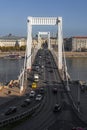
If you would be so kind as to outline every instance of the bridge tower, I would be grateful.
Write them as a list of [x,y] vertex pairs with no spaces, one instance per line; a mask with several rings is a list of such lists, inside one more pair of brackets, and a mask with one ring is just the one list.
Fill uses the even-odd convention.
[[27,20],[28,29],[27,32],[27,53],[26,51],[27,55],[26,53],[27,57],[27,69],[31,70],[31,55],[32,41],[32,26],[35,25],[57,25],[58,30],[57,31],[57,35],[58,49],[58,67],[60,71],[62,68],[62,46],[63,42],[62,31],[62,17],[28,17]]
[[40,35],[47,35],[48,37],[48,49],[50,49],[50,32],[39,32],[38,35],[38,49],[42,48],[41,47],[40,40]]

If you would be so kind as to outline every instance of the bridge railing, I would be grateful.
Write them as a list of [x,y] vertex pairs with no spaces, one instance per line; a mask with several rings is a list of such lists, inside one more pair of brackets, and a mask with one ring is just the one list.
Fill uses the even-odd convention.
[[[28,53],[25,52],[24,66],[18,78],[20,86],[20,93],[24,93],[22,92],[26,89],[27,77],[27,67],[26,69],[27,65],[26,67],[27,63],[27,57],[26,54]],[[31,63],[32,65],[35,59],[35,57],[37,53],[38,49],[39,48],[35,47],[31,49],[33,50],[30,52],[32,52],[30,56],[28,58],[31,57]]]
[[[70,81],[71,79],[71,78],[67,70],[67,67],[65,61],[66,63],[65,59],[66,60],[64,57],[65,60],[63,60],[62,69],[60,73],[61,73],[61,76],[62,80],[66,80],[68,78]],[[51,52],[57,65],[58,68],[58,57],[57,52],[56,52],[52,49],[51,48]]]
[[36,54],[37,54],[38,49],[39,48],[36,47],[32,48],[32,50],[31,61],[32,65],[35,59]]
[[0,122],[0,127],[2,127],[17,121],[22,119],[34,113],[37,108],[42,104],[40,103],[38,103],[38,104],[24,112],[20,114],[18,114],[14,116],[8,118],[1,121]]

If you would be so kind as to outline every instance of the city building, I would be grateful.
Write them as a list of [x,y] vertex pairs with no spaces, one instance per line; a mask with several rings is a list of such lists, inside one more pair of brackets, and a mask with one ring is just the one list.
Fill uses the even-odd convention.
[[[50,42],[52,48],[53,45],[57,45],[57,39],[53,37],[50,37]],[[48,41],[48,38],[44,37],[46,38],[39,38],[39,41],[41,45],[47,41]],[[38,44],[38,39],[37,38],[33,38],[32,41],[32,45],[34,46]]]
[[76,37],[66,38],[65,37],[64,42],[65,50],[68,51],[87,51],[87,37],[83,36],[74,36]]
[[[11,34],[8,34],[10,35],[0,37],[0,47],[13,47],[17,45],[20,46],[18,47],[25,46],[26,45],[27,39],[26,37],[21,37],[15,36]],[[56,45],[57,45],[57,39],[53,37],[51,37],[50,40],[51,46]],[[33,47],[37,45],[38,43],[38,39],[35,37],[33,37],[32,41],[32,45]],[[42,38],[40,39],[39,40],[39,41],[41,45],[47,41],[49,40],[46,38]]]
[[20,37],[14,36],[11,34],[9,34],[9,35],[1,37],[0,38],[0,46],[3,47],[10,47],[8,46],[12,47],[17,45],[21,47],[21,46],[25,46],[26,44],[26,38],[24,37]]

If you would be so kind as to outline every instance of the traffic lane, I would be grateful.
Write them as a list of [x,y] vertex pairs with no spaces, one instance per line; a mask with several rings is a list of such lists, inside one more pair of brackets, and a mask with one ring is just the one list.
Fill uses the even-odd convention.
[[[47,68],[45,68],[45,73],[44,71],[45,76],[45,80],[49,81],[49,83],[47,87],[48,91],[47,89],[48,94],[46,95],[48,95],[44,106],[43,105],[43,109],[40,111],[38,111],[40,112],[34,115],[37,115],[33,118],[35,119],[31,118],[30,120],[27,125],[27,123],[26,122],[27,128],[32,128],[32,130],[36,128],[39,129],[40,129],[40,128],[43,129],[43,128],[40,127],[42,127],[43,124],[45,125],[43,127],[45,126],[45,127],[49,125],[50,123],[54,121],[55,117],[55,115],[53,113],[53,104],[55,104],[57,97],[56,99],[56,95],[55,97],[52,92],[52,88],[50,87],[50,83],[51,85],[53,81],[54,81],[56,80],[52,78],[55,76],[52,75],[51,77],[51,74],[47,72]],[[50,67],[50,64],[47,66]],[[22,128],[23,130],[23,125]],[[46,63],[45,64],[46,66]]]
[[[5,115],[6,111],[10,108],[8,107],[7,106],[5,110],[2,110],[4,111],[0,113],[0,120],[2,120],[7,119],[22,113],[29,110],[30,109],[31,109],[39,103],[42,101],[36,101],[34,97],[30,104],[25,107],[21,107],[21,106],[24,102],[25,101],[21,102],[19,103],[21,104],[15,105],[13,106],[17,107],[17,111],[14,113],[7,115]],[[12,106],[11,104],[10,107]],[[42,100],[43,100],[43,99],[42,98]]]
[[[47,72],[47,70],[46,70],[46,75],[49,75],[50,78],[48,78],[48,76],[47,77],[48,80],[47,81],[48,81],[48,87],[50,87],[51,98],[52,97],[52,99],[55,98],[55,100],[53,101],[53,103],[52,103],[51,111],[48,111],[49,113],[48,119],[46,118],[47,115],[46,116],[44,115],[45,121],[43,121],[41,125],[39,124],[39,126],[37,127],[38,129],[42,129],[42,130],[46,128],[50,125],[50,123],[52,123],[55,120],[55,115],[53,114],[53,107],[54,107],[54,105],[56,102],[58,102],[58,99],[57,98],[59,98],[59,97],[57,97],[58,96],[53,94],[53,91],[52,90],[53,88],[52,88],[53,86],[49,85],[52,84],[54,80],[56,83],[57,80],[54,75]],[[51,64],[50,67],[48,66],[49,68],[53,69],[53,67],[51,67]],[[46,66],[47,69],[47,66]],[[56,81],[55,81],[56,80]],[[59,95],[59,94],[58,94]],[[50,100],[51,100],[51,99]]]
[[25,99],[29,98],[29,94],[28,92],[26,96],[26,94],[22,96],[18,97],[15,98],[1,105],[0,106],[0,113],[4,110],[11,106],[18,105],[20,105]]
[[[52,115],[53,115],[52,111],[49,112],[49,113],[52,113],[52,115],[51,114],[49,114],[49,119],[43,121],[43,119],[41,120],[41,118],[40,118],[41,116],[39,117],[39,115],[38,116],[35,116],[35,119],[37,119],[35,121],[32,119],[34,122],[33,122],[31,120],[30,121],[28,120],[29,122],[27,122],[27,127],[29,129],[29,128],[32,128],[32,130],[34,129],[35,130],[35,129],[39,129],[40,128],[40,129],[46,128],[45,125],[47,125],[48,126],[48,124],[51,124],[52,122],[49,123],[49,122],[47,124],[45,124],[47,121],[49,121],[50,119],[53,119],[53,116]],[[72,124],[75,125],[74,123],[71,122],[75,121],[76,125],[78,125],[78,119],[73,119],[73,120],[70,120],[70,123],[69,123],[69,120],[67,121],[67,119],[71,118],[72,119],[72,115],[74,115],[74,113],[71,115],[71,111],[68,110],[67,111],[63,111],[62,116],[60,116],[61,114],[58,114],[59,120],[60,121],[61,118],[61,121],[63,121],[63,124],[62,125],[64,124],[64,121],[66,121],[68,125],[69,124],[70,126],[72,126]],[[43,113],[43,115],[45,113],[45,111],[47,111],[47,107]],[[44,119],[46,118],[47,115],[47,112],[46,115],[44,115],[45,116]],[[59,126],[59,130],[61,128],[61,126]],[[69,102],[69,101],[67,101],[67,98],[65,99],[66,101]],[[37,123],[39,124],[39,126],[37,126]],[[49,109],[50,103],[48,107]],[[40,127],[42,126],[43,128]],[[62,95],[64,97],[64,95]],[[53,96],[51,96],[53,98]],[[40,119],[38,120],[38,118]],[[42,123],[40,124],[40,122]],[[28,124],[30,125],[28,126]],[[35,124],[35,126],[33,126]],[[44,126],[42,126],[44,124]],[[68,129],[68,126],[67,129]],[[41,114],[42,115],[42,113]],[[43,123],[43,122],[45,122]],[[32,123],[30,124],[30,123]],[[31,126],[29,127],[29,126]],[[19,127],[19,128],[21,128]],[[42,109],[43,110],[43,109]],[[51,117],[50,116],[51,116]],[[52,118],[51,117],[52,117]],[[58,124],[57,124],[58,125]],[[60,125],[60,124],[59,125]],[[63,127],[63,126],[62,126]],[[22,127],[23,128],[23,127]],[[65,127],[64,128],[65,128]]]
[[[54,121],[55,117],[55,115],[53,113],[53,104],[55,100],[55,96],[52,96],[49,94],[48,95],[46,99],[45,104],[42,109],[43,110],[39,111],[40,112],[36,114],[34,118],[34,116],[30,118],[30,119],[23,123],[19,126],[18,127],[13,129],[13,130],[17,130],[22,128],[22,130],[24,130],[25,129],[25,125],[27,130],[28,129],[31,128],[31,130],[40,129],[38,130],[43,129],[42,126],[44,127],[46,125],[47,126]],[[49,87],[47,91],[49,93]],[[53,92],[51,91],[50,91],[51,94]],[[51,118],[51,122],[50,120]]]
[[[48,79],[49,79],[49,83],[47,87],[48,87],[48,90],[49,91],[48,94],[51,97],[49,98],[49,102],[51,100],[51,104],[50,103],[47,103],[47,107],[46,107],[46,110],[43,110],[43,117],[42,117],[42,112],[40,117],[42,117],[42,119],[40,118],[39,122],[41,122],[41,119],[43,122],[37,126],[38,129],[43,129],[46,128],[50,123],[52,123],[54,120],[55,119],[55,116],[53,116],[53,107],[54,105],[53,104],[55,104],[56,101],[56,95],[54,96],[54,94],[53,94],[52,89],[50,85],[52,83],[52,79],[53,77],[50,77],[50,74],[48,74],[48,76],[47,76],[47,74],[46,75],[47,77],[49,77]],[[49,110],[47,111],[47,108],[50,106]],[[46,113],[45,111],[47,111]],[[47,71],[46,72],[47,73]],[[48,105],[50,105],[48,106]],[[45,113],[44,112],[45,112]],[[51,117],[51,118],[50,118]]]
[[60,89],[63,89],[62,84],[59,84],[60,81],[61,83],[60,78],[58,74],[57,67],[54,61],[54,59],[53,61],[51,57],[50,59],[50,64],[48,64],[46,65],[47,71],[47,73],[51,74],[50,75],[51,83],[50,87],[52,88],[52,92],[53,92],[53,89],[56,88],[57,88],[57,93],[53,95],[57,96],[56,97],[56,102],[60,102],[61,104],[61,96],[60,92],[61,94]]
[[[57,103],[57,95],[55,95],[52,93],[52,98],[54,98],[54,101],[52,102],[52,105],[50,106],[50,110],[49,109],[47,114],[44,114],[44,120],[42,118],[43,122],[38,125],[37,129],[42,130],[48,128],[50,125],[51,124],[56,121],[56,118],[59,115],[59,113],[54,114],[53,110],[54,110],[54,105]],[[49,115],[48,115],[49,114]],[[48,115],[48,116],[47,115]]]
[[[56,100],[56,96],[53,95],[52,89],[48,83],[47,90],[47,96],[46,101],[41,111],[39,111],[38,115],[37,113],[35,117],[31,117],[31,119],[30,119],[16,128],[14,128],[14,130],[19,129],[25,129],[25,125],[27,129],[31,128],[31,130],[37,129],[41,130],[39,129],[43,129],[43,127],[46,127],[55,120],[55,116],[53,112],[53,104],[55,104]],[[47,72],[46,70],[47,75],[46,75],[49,80],[50,73],[49,75]],[[52,83],[52,77],[49,81]]]
[[18,97],[8,102],[1,105],[0,106],[0,114],[7,110],[9,107],[16,105],[20,105],[20,102],[24,100],[25,97],[23,96],[24,97],[19,98],[21,97]]
[[51,126],[47,129],[50,130],[62,130],[60,129],[65,130],[70,130],[75,127],[80,127],[84,128],[87,126],[83,126],[85,125],[80,121],[82,120],[79,120],[75,113],[73,111],[71,106],[67,104],[65,105],[64,106],[63,110],[56,118],[56,122],[50,125]]

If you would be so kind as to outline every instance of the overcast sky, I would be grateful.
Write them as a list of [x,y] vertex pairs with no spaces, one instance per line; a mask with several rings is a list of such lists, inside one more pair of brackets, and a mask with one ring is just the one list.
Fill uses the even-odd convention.
[[[27,34],[27,17],[29,16],[50,17],[48,16],[56,17],[61,16],[63,19],[63,31],[64,37],[77,36],[87,36],[87,0],[0,0],[0,36],[4,35],[8,35],[10,33],[14,34],[12,35],[26,36]],[[51,31],[52,34],[55,33],[56,27],[49,27],[34,26],[33,28],[33,32],[34,34],[38,32],[39,31]]]

